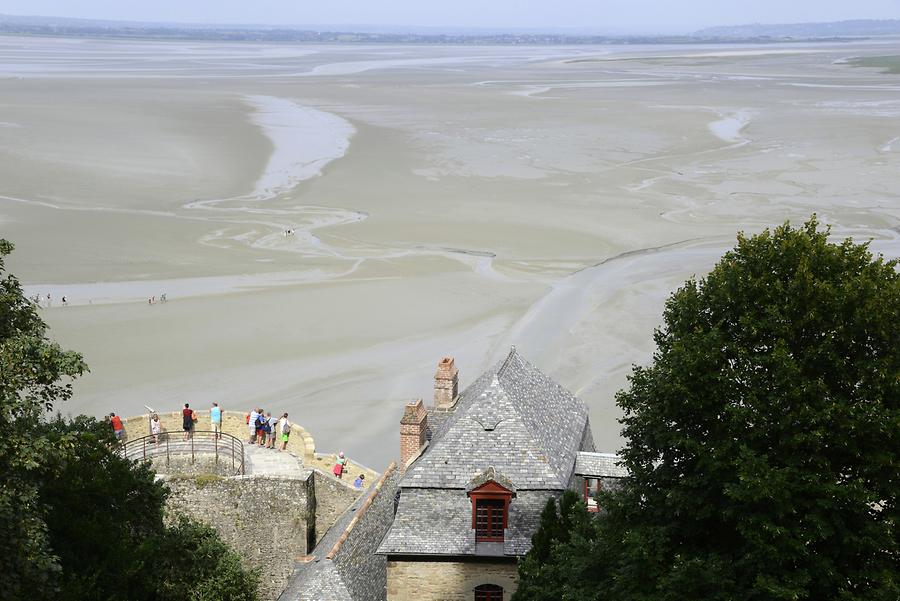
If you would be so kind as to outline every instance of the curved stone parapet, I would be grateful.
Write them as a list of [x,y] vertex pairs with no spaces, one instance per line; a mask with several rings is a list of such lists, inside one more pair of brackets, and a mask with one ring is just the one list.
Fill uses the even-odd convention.
[[[298,457],[302,457],[305,464],[312,465],[316,460],[316,451],[314,438],[306,429],[290,420],[291,430],[287,446],[287,450]],[[222,431],[246,442],[249,438],[249,431],[246,419],[247,413],[243,411],[230,411],[226,409],[223,413]],[[123,417],[122,422],[125,427],[126,439],[135,439],[150,434],[150,413],[135,416]],[[182,434],[182,415],[181,410],[165,412],[158,412],[163,432],[173,436]],[[204,430],[210,429],[210,410],[195,410],[198,416],[197,429]]]

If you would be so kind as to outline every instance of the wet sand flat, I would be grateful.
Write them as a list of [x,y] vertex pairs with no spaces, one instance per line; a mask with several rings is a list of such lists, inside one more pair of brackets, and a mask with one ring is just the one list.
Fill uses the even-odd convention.
[[[381,469],[398,453],[397,425],[404,401],[430,397],[434,365],[443,354],[456,355],[464,386],[512,345],[589,403],[597,446],[613,451],[620,443],[614,399],[633,363],[647,363],[665,298],[688,277],[703,275],[734,242],[735,234],[819,214],[838,237],[873,238],[873,250],[900,257],[900,76],[854,65],[856,57],[900,55],[898,42],[742,46],[508,47],[312,46],[48,39],[0,37],[0,234],[18,245],[9,265],[33,294],[53,296],[42,312],[60,343],[84,352],[93,372],[80,380],[64,413],[139,413],[146,404],[162,410],[189,401],[243,411],[252,404],[288,412],[313,433],[322,451],[345,450],[361,462]],[[149,305],[146,299],[166,293],[169,302]]]

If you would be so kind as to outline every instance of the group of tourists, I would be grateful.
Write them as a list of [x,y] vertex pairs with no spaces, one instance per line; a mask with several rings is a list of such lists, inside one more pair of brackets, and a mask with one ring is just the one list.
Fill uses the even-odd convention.
[[265,411],[261,408],[254,408],[245,416],[249,435],[249,444],[254,444],[263,448],[275,449],[278,442],[280,451],[286,450],[291,430],[291,426],[286,411],[280,418],[272,415],[271,411]]
[[[42,298],[40,294],[36,294],[35,296],[30,299],[39,307],[43,306],[41,301],[45,299],[46,307],[52,307],[52,297],[50,293],[47,293],[45,297]],[[61,299],[62,306],[68,306],[68,299],[64,294]]]
[[[285,451],[291,432],[291,425],[286,411],[279,417],[274,417],[270,411],[265,411],[261,408],[253,408],[245,417],[249,436],[248,443],[274,450]],[[199,418],[197,412],[191,408],[189,403],[185,403],[182,412],[183,441],[188,441],[192,436]],[[210,411],[210,428],[216,440],[221,439],[223,411],[217,402],[213,402]],[[331,473],[341,480],[348,466],[348,461],[343,451],[339,451]],[[150,417],[150,431],[154,443],[158,445],[162,434],[162,425],[158,414],[152,413]],[[125,429],[121,418],[114,413],[110,413],[108,418],[117,439],[121,441],[125,439]],[[360,474],[353,483],[355,488],[361,489],[365,482],[365,474]]]
[[[339,479],[342,479],[344,472],[347,471],[348,465],[348,461],[343,451],[339,452],[332,470],[333,475]],[[361,474],[354,480],[354,487],[358,489],[362,488],[365,478],[365,474]]]

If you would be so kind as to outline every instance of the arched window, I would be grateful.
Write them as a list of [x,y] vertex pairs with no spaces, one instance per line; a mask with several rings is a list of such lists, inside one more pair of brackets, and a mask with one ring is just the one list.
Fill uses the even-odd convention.
[[503,588],[500,586],[492,584],[483,584],[474,588],[475,597],[475,601],[503,601]]

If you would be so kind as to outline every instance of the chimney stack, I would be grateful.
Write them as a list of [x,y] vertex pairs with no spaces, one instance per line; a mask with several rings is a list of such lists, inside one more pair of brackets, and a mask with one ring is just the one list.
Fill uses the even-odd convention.
[[405,469],[407,462],[417,454],[426,441],[427,419],[427,413],[423,402],[421,399],[407,403],[400,424],[400,449],[401,469]]
[[444,357],[439,361],[435,375],[434,390],[434,406],[437,411],[450,411],[455,407],[458,396],[458,369],[454,366],[454,357]]

